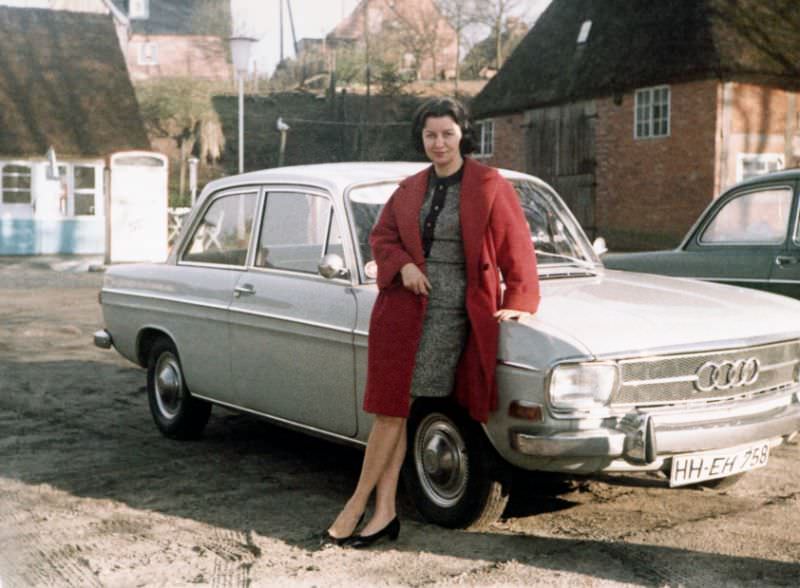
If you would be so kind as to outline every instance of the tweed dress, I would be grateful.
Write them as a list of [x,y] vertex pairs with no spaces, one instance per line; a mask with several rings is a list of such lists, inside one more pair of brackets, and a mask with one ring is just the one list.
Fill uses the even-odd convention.
[[454,387],[456,369],[467,339],[469,323],[465,302],[467,282],[459,213],[460,203],[461,173],[445,178],[438,178],[431,172],[429,185],[420,213],[420,230],[424,234],[424,224],[437,189],[437,183],[441,183],[446,191],[445,201],[436,223],[433,242],[426,263],[428,280],[431,284],[421,337],[416,355],[411,387],[411,397],[443,397],[451,394]]

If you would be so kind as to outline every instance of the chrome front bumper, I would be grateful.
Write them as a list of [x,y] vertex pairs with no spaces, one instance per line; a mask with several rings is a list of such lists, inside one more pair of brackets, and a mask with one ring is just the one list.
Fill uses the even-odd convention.
[[678,454],[728,448],[755,441],[784,437],[800,430],[800,390],[788,395],[756,402],[759,410],[748,413],[740,407],[729,407],[724,412],[711,409],[666,413],[639,411],[632,412],[619,419],[616,427],[582,431],[559,432],[545,435],[517,430],[510,432],[511,446],[522,454],[547,458],[604,458],[612,460],[621,459],[632,465],[645,465],[655,463],[658,459]]
[[110,333],[104,329],[94,332],[94,344],[98,347],[104,349],[110,349],[113,344],[112,338]]

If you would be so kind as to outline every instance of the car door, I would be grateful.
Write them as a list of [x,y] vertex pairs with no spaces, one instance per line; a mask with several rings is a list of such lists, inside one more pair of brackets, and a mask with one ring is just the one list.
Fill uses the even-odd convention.
[[796,181],[793,189],[795,193],[793,219],[789,237],[786,241],[785,247],[775,258],[771,266],[770,283],[770,290],[774,292],[795,298],[800,299],[800,197],[798,193],[800,187]]
[[685,255],[680,256],[680,263],[684,266],[681,275],[685,275],[718,282],[767,290],[771,290],[770,276],[775,259],[785,247],[793,198],[793,187],[784,183],[743,187],[721,196],[719,204],[711,208],[684,248]]
[[159,294],[164,297],[163,322],[175,341],[188,387],[196,395],[230,403],[230,375],[228,308],[233,299],[234,288],[245,268],[246,258],[251,239],[258,198],[258,189],[238,188],[215,194],[206,201],[203,209],[190,229],[191,233],[182,245],[177,264],[165,279],[158,282]]
[[251,265],[236,285],[236,296],[231,307],[231,350],[233,377],[238,406],[284,420],[346,436],[356,434],[356,406],[353,341],[356,313],[356,303],[350,278],[323,278],[316,269],[324,253],[336,253],[346,259],[340,230],[342,224],[334,212],[333,202],[325,192],[303,189],[264,189],[260,230]]

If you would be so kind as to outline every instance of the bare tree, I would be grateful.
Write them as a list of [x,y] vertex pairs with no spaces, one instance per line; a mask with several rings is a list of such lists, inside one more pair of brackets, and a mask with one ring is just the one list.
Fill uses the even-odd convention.
[[395,37],[405,50],[413,55],[417,66],[421,71],[422,63],[426,57],[430,57],[432,64],[432,70],[435,78],[437,71],[437,58],[442,49],[447,45],[449,41],[443,30],[443,15],[434,2],[418,4],[409,11],[409,3],[389,1],[387,4],[394,19],[395,26],[386,32]]
[[499,70],[503,62],[504,57],[502,47],[502,34],[504,24],[510,15],[514,13],[521,5],[521,0],[471,0],[472,17],[475,21],[490,27],[496,44],[495,49],[495,60],[496,68]]
[[462,41],[464,30],[474,22],[474,12],[471,8],[470,3],[464,0],[437,0],[437,4],[439,9],[443,15],[450,23],[456,33],[456,59],[455,78],[454,82],[455,88],[455,93],[457,93],[460,79],[460,70]]

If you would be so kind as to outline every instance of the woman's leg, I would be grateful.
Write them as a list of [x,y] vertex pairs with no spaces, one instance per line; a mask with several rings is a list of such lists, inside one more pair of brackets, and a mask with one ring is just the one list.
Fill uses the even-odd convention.
[[370,495],[389,466],[393,463],[399,438],[404,435],[406,427],[406,419],[402,417],[391,417],[377,414],[370,433],[359,479],[356,489],[337,518],[328,530],[331,535],[337,538],[348,537],[353,531],[359,518],[366,508]]
[[387,525],[396,515],[396,497],[400,473],[406,453],[407,437],[405,422],[396,444],[391,460],[384,471],[377,484],[375,510],[372,517],[360,533],[364,535],[370,535],[379,531]]

